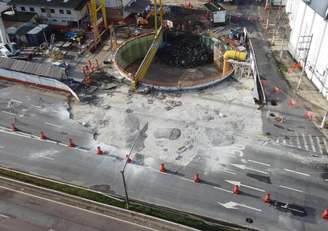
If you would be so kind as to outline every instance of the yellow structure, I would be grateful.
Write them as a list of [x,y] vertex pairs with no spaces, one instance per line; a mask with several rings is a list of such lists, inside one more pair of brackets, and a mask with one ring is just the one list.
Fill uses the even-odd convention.
[[[162,0],[154,0],[154,38],[152,43],[136,73],[131,82],[131,91],[135,91],[138,85],[138,82],[142,80],[145,76],[149,68],[162,41],[163,33],[163,7]],[[159,3],[159,10],[157,7],[157,3]],[[159,15],[159,19],[158,18]],[[159,24],[158,21],[159,20]]]
[[230,59],[232,59],[240,61],[245,61],[247,56],[246,52],[241,52],[234,50],[229,50],[224,53],[223,74],[223,75],[227,74],[232,68],[232,65],[227,61]]
[[[91,25],[93,34],[94,34],[94,38],[92,48],[94,48],[98,46],[102,39],[103,34],[108,31],[108,24],[106,10],[106,0],[98,0],[99,4],[97,6],[97,0],[90,0],[88,4]],[[100,19],[97,15],[101,15]]]

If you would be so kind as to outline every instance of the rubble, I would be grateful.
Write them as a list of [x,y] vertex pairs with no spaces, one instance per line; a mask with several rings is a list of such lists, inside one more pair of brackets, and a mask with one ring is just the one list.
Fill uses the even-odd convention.
[[213,51],[204,44],[202,42],[200,36],[195,35],[187,33],[166,33],[165,37],[164,45],[158,52],[158,56],[161,61],[162,62],[168,65],[177,67],[188,68],[194,67],[207,64],[213,62]]

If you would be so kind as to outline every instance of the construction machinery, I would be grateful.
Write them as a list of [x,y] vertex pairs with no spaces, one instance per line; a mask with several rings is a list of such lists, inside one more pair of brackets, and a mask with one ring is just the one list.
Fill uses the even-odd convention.
[[93,41],[91,45],[91,50],[95,50],[98,47],[102,40],[104,35],[108,32],[109,28],[108,25],[106,9],[106,0],[98,0],[100,1],[94,0],[90,0],[88,4],[89,11],[90,15],[90,19],[91,27],[93,34]]
[[[161,43],[163,38],[163,18],[164,10],[162,2],[162,0],[153,0],[154,7],[153,12],[154,18],[154,22],[153,41],[148,50],[137,71],[133,77],[132,75],[131,84],[131,90],[134,91],[137,89],[138,84],[145,76],[152,62]],[[159,2],[159,7],[158,5]]]

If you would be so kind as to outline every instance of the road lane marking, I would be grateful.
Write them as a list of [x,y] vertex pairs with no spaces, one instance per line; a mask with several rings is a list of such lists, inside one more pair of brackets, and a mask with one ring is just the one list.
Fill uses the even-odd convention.
[[9,112],[5,111],[2,111],[2,113],[8,114],[14,116],[18,116],[14,113]]
[[54,124],[47,122],[44,123],[47,124],[47,125],[59,128],[62,128],[62,126]]
[[10,217],[4,214],[0,214],[0,217],[5,218],[10,218]]
[[251,186],[243,184],[241,182],[229,180],[226,180],[224,181],[233,185],[238,185],[239,187],[243,187],[251,189],[262,192],[266,192],[265,190]]
[[223,172],[234,175],[236,175],[236,173],[232,171],[228,170],[223,170]]
[[138,224],[125,220],[101,213],[90,210],[89,210],[71,205],[61,202],[50,199],[44,197],[38,196],[28,193],[13,189],[5,187],[0,185],[0,188],[2,188],[6,190],[15,192],[19,194],[22,194],[28,197],[32,197],[38,199],[46,201],[63,206],[64,206],[82,211],[92,214],[108,218],[118,221],[123,222],[121,223],[126,223],[143,228],[154,231],[156,231],[158,230],[148,227]]
[[215,186],[212,188],[216,189],[226,192],[230,193],[234,193],[230,190],[229,190]]
[[296,141],[298,149],[299,148],[301,148],[301,144],[300,141],[299,136],[296,136]]
[[303,139],[304,143],[304,146],[307,151],[309,151],[309,149],[306,139],[305,134],[302,134]]
[[262,162],[256,161],[249,159],[247,161],[258,164],[263,165],[269,167],[272,165],[270,164],[269,164]]
[[297,174],[305,176],[310,176],[310,174],[305,173],[292,170],[285,168],[284,169],[285,171]]
[[233,166],[237,168],[243,169],[244,170],[248,170],[261,173],[267,175],[269,175],[269,173],[264,171],[259,170],[252,168],[247,167],[246,165],[236,164],[230,164]]
[[313,137],[310,135],[308,135],[311,145],[313,152],[316,152],[316,149],[314,144]]
[[289,187],[283,185],[279,185],[280,188],[284,188],[290,190],[298,192],[303,193],[304,191],[297,189]]
[[324,179],[324,181],[328,181],[328,179]]
[[319,149],[320,154],[323,154],[322,145],[321,147],[320,137],[316,136],[316,138]]
[[14,99],[10,99],[10,101],[18,103],[18,104],[22,104],[24,102]]
[[218,202],[217,203],[226,208],[231,209],[239,209],[236,207],[241,207],[257,211],[258,212],[263,212],[261,211],[263,210],[259,209],[243,204],[241,204],[234,202],[231,201],[229,202],[224,203]]

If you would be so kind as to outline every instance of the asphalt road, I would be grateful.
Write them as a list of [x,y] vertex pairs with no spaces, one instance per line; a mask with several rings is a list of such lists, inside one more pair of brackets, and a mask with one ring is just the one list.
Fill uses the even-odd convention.
[[[294,230],[301,231],[305,230],[322,231],[327,229],[328,222],[320,218],[321,211],[328,206],[327,196],[328,184],[328,175],[327,140],[311,122],[302,119],[304,108],[290,109],[287,104],[288,95],[271,95],[270,89],[274,84],[288,93],[288,87],[281,78],[268,54],[269,49],[263,36],[254,25],[245,23],[254,33],[254,43],[260,71],[271,83],[267,90],[269,99],[273,98],[279,101],[277,106],[268,105],[262,112],[263,124],[262,134],[270,134],[264,137],[245,137],[243,141],[218,156],[199,155],[186,167],[167,165],[168,173],[159,173],[160,160],[145,161],[134,156],[134,162],[127,167],[126,174],[129,196],[138,199],[222,220],[268,231]],[[0,130],[0,148],[1,164],[48,177],[95,188],[100,185],[110,185],[110,193],[124,194],[120,172],[125,160],[113,153],[96,157],[92,146],[88,141],[92,135],[84,128],[63,117],[31,107],[27,97],[31,93],[22,93],[22,97],[16,97],[12,88],[1,89],[1,92],[12,91],[2,96],[1,110],[23,116],[18,118],[23,129],[37,135],[40,129],[45,129],[50,136],[60,143],[44,141],[4,130]],[[292,210],[279,210],[263,202],[262,198],[267,192],[271,194],[272,200],[291,204]],[[61,134],[63,130],[89,150],[72,149],[63,146],[69,136]],[[287,121],[278,126],[270,117],[271,112],[284,113]],[[3,126],[8,124],[12,118],[6,117],[2,111],[0,122]],[[13,98],[21,102],[11,109],[6,102]],[[196,173],[200,173],[201,183],[194,183],[190,178]],[[233,184],[240,184],[241,194],[232,194]],[[258,9],[244,6],[245,16]],[[250,225],[244,220],[249,217],[255,221]],[[53,123],[62,127],[60,129],[45,123]],[[61,100],[51,98],[57,106]],[[47,108],[46,102],[43,108]]]
[[25,193],[5,188],[0,185],[0,195],[1,199],[0,204],[0,230],[5,231],[16,231],[20,230],[31,231],[41,231],[48,230],[55,231],[64,230],[77,231],[81,230],[86,231],[119,231],[123,230],[132,231],[148,231],[153,229],[134,224],[131,222],[122,220],[101,214],[56,202],[51,200],[35,196]]

